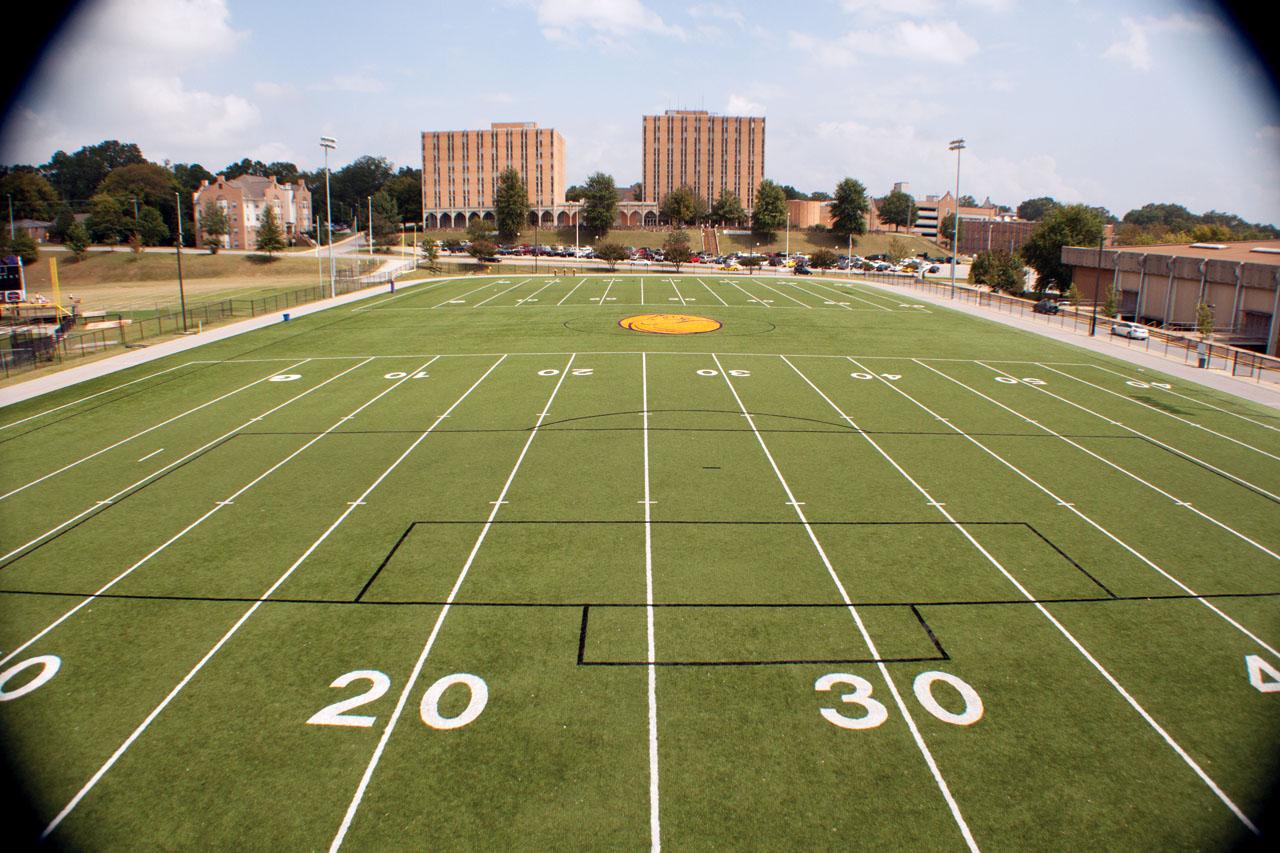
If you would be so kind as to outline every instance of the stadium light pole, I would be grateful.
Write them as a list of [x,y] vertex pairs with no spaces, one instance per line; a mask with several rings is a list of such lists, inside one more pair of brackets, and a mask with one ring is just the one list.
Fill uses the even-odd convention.
[[959,187],[960,165],[960,152],[966,147],[964,138],[952,140],[949,144],[949,150],[956,152],[956,191],[954,199],[955,207],[953,226],[953,238],[951,272],[951,298],[955,299],[956,289],[956,271],[958,256],[958,235],[960,218],[959,211]]
[[177,238],[175,246],[176,250],[180,304],[184,334],[188,331],[182,270],[181,253],[183,236],[182,232],[181,201],[180,193],[175,192],[175,197],[177,221]]
[[368,224],[369,253],[372,258],[374,252],[372,226],[372,215],[371,200],[372,198],[371,194],[368,198]]
[[1093,310],[1091,315],[1089,336],[1094,336],[1096,332],[1098,303],[1098,296],[1100,288],[1100,283],[1103,247],[1105,236],[1105,231],[1103,236],[1100,236],[1099,241],[1097,263],[1095,270],[1095,279],[1093,293]]
[[324,151],[326,201],[326,223],[328,239],[328,251],[330,275],[331,298],[336,296],[336,273],[332,241],[332,224],[330,194],[330,176],[328,160],[328,152],[336,148],[336,139],[332,137],[322,136],[319,143]]

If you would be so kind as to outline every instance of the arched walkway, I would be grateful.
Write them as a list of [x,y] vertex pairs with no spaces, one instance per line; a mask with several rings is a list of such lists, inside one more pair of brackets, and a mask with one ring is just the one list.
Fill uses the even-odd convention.
[[541,224],[544,226],[552,226],[554,222],[553,214],[549,211],[543,211],[541,215]]
[[645,213],[643,222],[646,227],[656,227],[658,224],[658,217],[657,213],[651,211],[646,213]]
[[561,211],[557,217],[557,226],[567,226],[571,224],[569,216],[567,212]]

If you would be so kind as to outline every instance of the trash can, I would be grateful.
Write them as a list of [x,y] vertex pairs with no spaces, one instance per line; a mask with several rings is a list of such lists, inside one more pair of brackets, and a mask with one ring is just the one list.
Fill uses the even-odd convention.
[[1208,359],[1207,348],[1201,343],[1197,348],[1198,367],[1202,369],[1207,368],[1208,364]]
[[284,312],[282,316],[282,320],[286,322],[290,320],[290,315],[288,312]]

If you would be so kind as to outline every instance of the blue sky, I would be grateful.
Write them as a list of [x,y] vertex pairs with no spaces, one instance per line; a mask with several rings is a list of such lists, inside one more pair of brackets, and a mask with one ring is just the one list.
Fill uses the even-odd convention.
[[86,3],[49,50],[0,130],[0,161],[33,163],[108,138],[137,142],[150,159],[201,163],[214,171],[243,156],[317,166],[321,133],[338,137],[335,167],[365,153],[416,166],[419,131],[486,127],[490,121],[527,120],[558,129],[565,138],[570,182],[602,169],[624,184],[640,179],[641,115],[678,107],[767,116],[767,176],[807,191],[831,188],[848,174],[879,195],[903,180],[917,196],[944,192],[955,183],[955,161],[947,140],[964,137],[960,191],[1012,205],[1039,195],[1106,206],[1118,215],[1151,200],[1183,203],[1194,211],[1229,210],[1252,220],[1280,224],[1280,114],[1266,77],[1213,6],[1187,0],[808,0],[800,2],[669,2],[665,0],[502,0],[444,3],[206,0],[102,0]]

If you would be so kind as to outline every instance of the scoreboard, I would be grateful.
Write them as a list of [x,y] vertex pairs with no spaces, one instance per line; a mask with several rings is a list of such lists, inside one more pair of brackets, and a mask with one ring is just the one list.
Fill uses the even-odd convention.
[[25,280],[21,260],[15,256],[0,258],[0,290],[3,294],[3,302],[8,303],[17,303],[25,300]]

